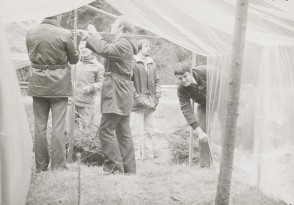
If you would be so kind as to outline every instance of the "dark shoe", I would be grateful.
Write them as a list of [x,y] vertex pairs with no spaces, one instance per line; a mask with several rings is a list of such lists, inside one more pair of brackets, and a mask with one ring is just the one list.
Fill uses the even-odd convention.
[[116,164],[108,165],[104,163],[103,166],[103,171],[106,172],[111,173],[109,174],[120,173],[124,173],[123,168],[121,168]]
[[42,168],[40,169],[36,169],[35,173],[47,172],[49,170],[46,168]]
[[105,175],[112,175],[119,174],[123,174],[123,172],[118,170],[111,172],[106,171],[102,170],[98,172],[100,173],[98,174]]

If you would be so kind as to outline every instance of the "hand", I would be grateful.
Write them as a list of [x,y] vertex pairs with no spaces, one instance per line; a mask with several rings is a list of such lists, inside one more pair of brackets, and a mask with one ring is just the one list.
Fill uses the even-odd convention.
[[74,30],[76,29],[72,30],[71,31],[72,35],[74,36],[78,36],[79,34],[78,30]]
[[141,106],[144,105],[144,101],[141,95],[140,95],[135,92],[134,95],[136,105],[137,104]]
[[81,37],[81,40],[88,38],[90,36],[88,32],[86,30],[78,29],[78,32]]
[[136,91],[134,94],[134,102],[133,107],[145,107],[145,102],[144,102],[146,98],[147,97],[141,94],[138,94]]
[[203,142],[207,142],[208,141],[208,137],[206,133],[203,132],[202,134],[198,135],[199,141]]
[[200,127],[197,127],[194,131],[197,136],[198,137],[200,141],[205,142],[209,141],[208,140],[207,134],[205,132],[204,133]]
[[157,106],[159,104],[159,100],[160,96],[156,95],[154,99],[155,106]]
[[98,33],[94,25],[90,24],[89,24],[87,28],[87,30],[90,36],[91,35]]
[[73,35],[77,36],[81,36],[82,38],[83,39],[89,36],[88,32],[86,30],[78,29],[77,30],[73,30],[71,31]]
[[84,86],[82,90],[83,94],[90,93],[91,91],[91,86]]

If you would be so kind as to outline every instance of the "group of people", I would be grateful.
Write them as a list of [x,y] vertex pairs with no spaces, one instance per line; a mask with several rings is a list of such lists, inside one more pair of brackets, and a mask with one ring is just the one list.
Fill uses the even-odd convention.
[[[66,114],[68,103],[68,97],[72,96],[71,64],[76,64],[77,83],[76,94],[76,112],[86,122],[81,125],[88,129],[93,119],[93,109],[95,105],[95,97],[98,92],[101,96],[101,119],[99,129],[99,137],[103,153],[106,159],[103,165],[103,171],[108,174],[119,173],[136,174],[136,160],[143,160],[150,163],[154,160],[153,141],[154,125],[154,112],[161,96],[160,82],[155,63],[150,56],[150,41],[143,39],[137,42],[132,36],[135,27],[126,16],[119,16],[111,26],[111,33],[116,35],[115,40],[111,43],[106,42],[93,25],[89,25],[86,31],[79,31],[83,38],[79,44],[79,52],[75,49],[72,33],[60,26],[61,15],[45,18],[42,23],[28,32],[26,42],[32,69],[30,71],[28,94],[33,97],[33,104],[35,140],[34,139],[36,171],[47,171],[51,159],[51,169],[66,168],[65,134],[66,128]],[[209,167],[210,161],[210,153],[207,146],[206,123],[206,70],[204,66],[193,69],[187,65],[176,66],[174,73],[178,83],[178,95],[181,109],[188,123],[194,130],[200,141],[200,167]],[[52,130],[50,155],[47,143],[47,124],[50,110],[52,114]],[[193,112],[190,99],[198,103],[198,120]],[[94,53],[104,57],[104,66],[96,60]]]

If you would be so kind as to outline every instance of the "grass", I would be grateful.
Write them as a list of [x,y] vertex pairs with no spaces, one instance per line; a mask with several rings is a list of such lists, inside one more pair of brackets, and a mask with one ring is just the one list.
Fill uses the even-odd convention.
[[[163,205],[167,204],[194,205],[204,205],[213,204],[216,190],[217,180],[217,175],[212,167],[209,169],[201,169],[197,166],[190,168],[184,165],[166,163],[171,160],[170,149],[167,142],[164,138],[174,131],[180,124],[179,122],[185,123],[183,118],[179,110],[175,110],[174,106],[178,105],[178,101],[167,101],[170,103],[165,103],[165,97],[157,109],[155,130],[160,131],[157,136],[155,145],[156,153],[161,164],[145,164],[141,162],[137,162],[137,174],[132,176],[118,175],[114,175],[106,176],[101,173],[102,167],[88,167],[84,165],[81,166],[81,205],[94,205],[98,204],[111,205]],[[31,167],[33,171],[31,184],[27,199],[27,205],[74,205],[78,204],[78,172],[77,163],[69,164],[69,170],[58,170],[40,173],[34,173],[35,166]],[[267,197],[256,188],[245,185],[238,182],[233,182],[231,190],[231,204],[240,205],[285,205],[285,203]],[[26,108],[32,134],[33,136],[33,119],[31,105],[27,105]],[[167,97],[167,91],[163,96]]]
[[[137,165],[137,174],[129,176],[123,175],[102,175],[102,167],[93,167],[81,166],[81,204],[86,205],[102,204],[109,205],[139,205],[155,204],[160,205],[171,204],[189,204],[198,205],[213,204],[215,194],[216,190],[217,176],[213,169],[201,169],[197,167],[190,168],[182,165],[172,165],[144,164],[140,161]],[[78,171],[77,164],[71,164],[68,170],[59,170],[34,174],[32,176],[32,181],[27,200],[27,205],[45,205],[66,204],[71,205],[78,204],[78,186]],[[231,189],[232,204],[261,205],[284,205],[285,203],[268,198],[255,188],[234,182]]]

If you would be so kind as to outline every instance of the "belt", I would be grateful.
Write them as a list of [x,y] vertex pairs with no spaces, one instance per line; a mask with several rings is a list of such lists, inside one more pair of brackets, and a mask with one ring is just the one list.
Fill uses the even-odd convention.
[[62,65],[44,65],[36,64],[32,63],[31,66],[36,69],[40,69],[45,70],[49,69],[50,70],[63,69],[68,66],[66,65],[68,64]]
[[104,75],[104,77],[109,77],[110,76],[122,79],[127,80],[129,80],[130,82],[131,78],[132,77],[128,76],[119,74],[111,72],[105,72]]

